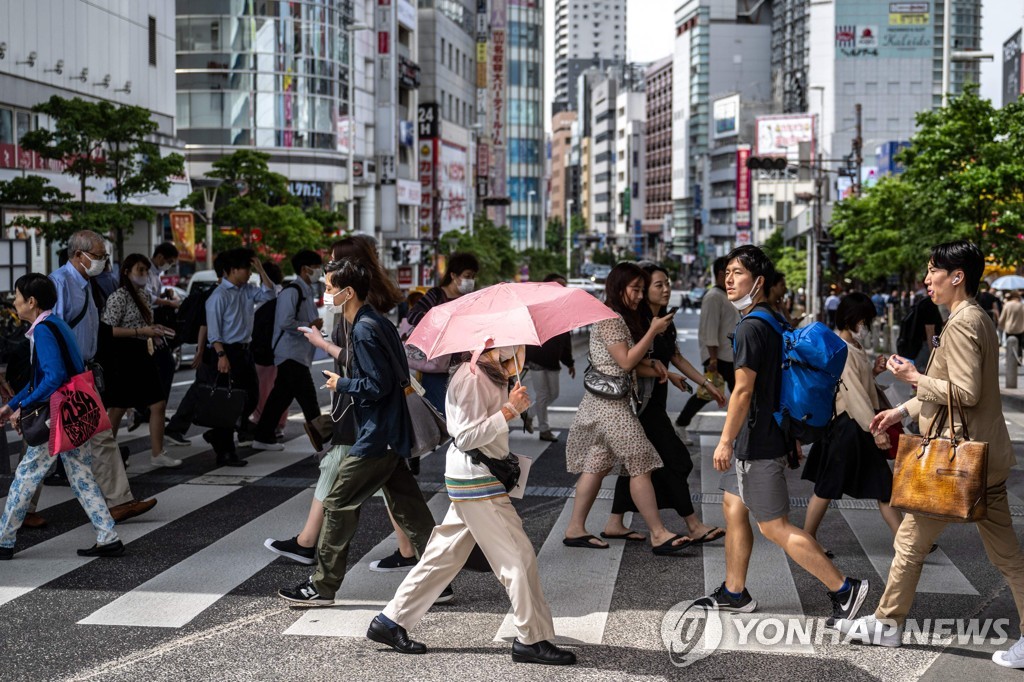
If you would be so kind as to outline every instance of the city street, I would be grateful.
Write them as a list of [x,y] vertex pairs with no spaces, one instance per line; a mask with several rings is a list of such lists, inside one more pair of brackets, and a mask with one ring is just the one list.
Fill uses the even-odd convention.
[[[349,557],[350,571],[333,609],[296,610],[275,596],[277,588],[301,582],[310,571],[262,548],[263,539],[292,537],[305,519],[317,471],[299,421],[289,422],[285,452],[250,453],[245,469],[218,468],[195,428],[192,448],[178,448],[172,453],[187,460],[179,470],[149,470],[144,430],[120,437],[134,451],[128,470],[135,495],[158,498],[156,509],[117,528],[128,549],[122,559],[77,558],[75,549],[92,544],[91,528],[67,488],[45,487],[40,507],[50,526],[19,532],[16,558],[0,565],[0,665],[6,680],[271,679],[458,679],[589,679],[818,679],[825,664],[831,676],[850,680],[1019,679],[1018,672],[998,668],[988,660],[995,646],[908,643],[898,650],[825,643],[802,646],[752,646],[742,651],[722,649],[682,671],[672,665],[661,637],[662,618],[673,605],[706,594],[724,579],[724,554],[721,542],[691,550],[681,557],[654,557],[646,544],[615,542],[605,552],[565,548],[561,542],[570,509],[573,479],[564,469],[564,438],[581,395],[585,348],[579,340],[575,352],[580,371],[575,382],[563,374],[563,392],[554,415],[560,441],[547,447],[518,429],[513,435],[513,450],[535,457],[526,498],[515,503],[538,555],[541,576],[560,636],[580,657],[576,668],[556,669],[513,664],[508,654],[511,630],[508,599],[493,575],[463,572],[455,582],[455,601],[433,609],[412,635],[430,648],[426,657],[402,657],[363,638],[369,621],[393,594],[404,573],[370,573],[368,563],[391,553],[395,546],[380,497],[367,504]],[[987,560],[974,527],[952,525],[926,563],[912,617],[922,618],[1006,618],[1011,639],[1017,631],[1016,611],[1004,582]],[[819,536],[842,570],[872,582],[864,614],[877,603],[892,554],[890,534],[871,505],[848,500],[827,515]],[[758,534],[748,584],[762,615],[793,615],[820,621],[830,613],[824,588]],[[709,523],[721,523],[717,480],[709,462],[724,415],[711,407],[699,416],[700,448],[690,480],[700,512]],[[449,502],[438,490],[445,457],[436,453],[424,460],[419,480],[434,516],[440,519]],[[685,310],[676,317],[685,354],[696,360],[696,313]],[[801,524],[810,486],[792,472],[793,521]],[[1017,470],[1009,483],[1015,522],[1024,522],[1024,480]],[[591,513],[589,531],[599,532],[611,505],[611,490],[605,490]],[[1024,413],[1006,413],[1015,442],[1024,443]],[[179,372],[172,406],[191,382],[189,371]],[[681,520],[663,512],[671,529],[685,530]],[[677,391],[670,403],[674,414],[685,401]]]

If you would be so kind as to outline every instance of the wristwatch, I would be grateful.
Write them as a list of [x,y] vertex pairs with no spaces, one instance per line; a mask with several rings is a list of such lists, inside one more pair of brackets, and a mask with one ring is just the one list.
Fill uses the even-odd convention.
[[222,350],[220,351],[216,351],[216,355],[218,358],[223,357],[225,357],[226,353]]

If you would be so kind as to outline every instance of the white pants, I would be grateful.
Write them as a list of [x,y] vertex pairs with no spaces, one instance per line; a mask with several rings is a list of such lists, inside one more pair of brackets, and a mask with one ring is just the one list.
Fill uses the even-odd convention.
[[395,596],[382,612],[386,617],[408,630],[416,626],[443,590],[448,586],[465,564],[475,543],[479,545],[496,576],[506,589],[512,605],[514,623],[521,643],[529,645],[554,638],[555,634],[550,609],[543,596],[533,546],[523,529],[521,521],[507,495],[487,500],[453,502],[441,524],[434,528],[423,555],[401,584]]
[[550,427],[547,409],[557,398],[559,394],[559,378],[560,370],[556,371],[531,369],[527,376],[531,388],[533,403],[531,407],[538,422],[538,428],[540,432],[549,431]]

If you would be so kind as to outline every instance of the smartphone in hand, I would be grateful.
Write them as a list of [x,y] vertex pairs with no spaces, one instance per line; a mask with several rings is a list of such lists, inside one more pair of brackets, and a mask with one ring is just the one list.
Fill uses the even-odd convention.
[[298,331],[305,333],[309,333],[313,332],[313,328],[306,326],[299,326],[301,327],[297,327]]
[[678,306],[670,308],[667,312],[667,315],[674,317],[680,308]]

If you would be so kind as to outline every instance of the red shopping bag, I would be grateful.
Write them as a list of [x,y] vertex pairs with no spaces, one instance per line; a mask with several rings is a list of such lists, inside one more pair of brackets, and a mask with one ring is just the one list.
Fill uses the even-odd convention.
[[89,440],[98,433],[112,428],[106,410],[96,389],[92,371],[86,371],[72,377],[51,396],[50,405],[51,429],[50,433],[49,450],[51,456],[77,448]]

